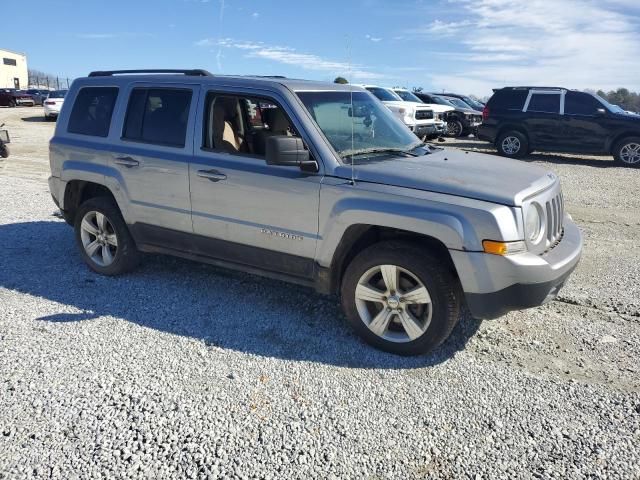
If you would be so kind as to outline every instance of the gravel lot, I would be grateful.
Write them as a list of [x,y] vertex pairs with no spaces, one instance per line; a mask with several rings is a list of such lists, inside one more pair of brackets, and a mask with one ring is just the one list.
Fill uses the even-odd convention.
[[[319,296],[308,289],[166,257],[148,256],[140,269],[126,277],[108,278],[95,275],[82,265],[70,228],[56,216],[46,183],[48,173],[47,142],[55,125],[41,121],[42,109],[37,108],[0,109],[0,123],[6,122],[13,139],[11,157],[0,162],[0,479],[38,478],[640,478],[640,170],[617,168],[609,158],[533,154],[528,160],[549,167],[562,177],[567,208],[586,234],[584,258],[558,300],[548,305],[483,323],[464,317],[449,342],[433,355],[405,360],[370,349],[349,331],[334,299]],[[460,148],[483,149],[486,145],[469,139],[449,143]]]

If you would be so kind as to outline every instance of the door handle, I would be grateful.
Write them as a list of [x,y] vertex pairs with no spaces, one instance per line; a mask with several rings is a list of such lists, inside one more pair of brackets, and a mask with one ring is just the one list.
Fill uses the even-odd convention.
[[223,174],[216,170],[198,170],[196,174],[200,177],[209,179],[211,181],[215,182],[223,180],[224,180],[228,177],[224,174]]
[[135,167],[139,166],[139,161],[132,158],[128,156],[124,157],[117,157],[115,158],[115,162],[116,164],[124,166],[128,168]]

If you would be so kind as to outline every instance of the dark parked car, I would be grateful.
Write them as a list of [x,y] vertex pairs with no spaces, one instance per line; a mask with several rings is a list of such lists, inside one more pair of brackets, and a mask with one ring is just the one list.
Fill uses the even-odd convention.
[[619,165],[640,167],[640,117],[626,112],[622,108],[610,104],[598,96],[590,93],[556,87],[507,87],[496,90],[483,110],[483,121],[478,134],[479,138],[495,144],[500,154],[510,157],[521,157],[534,150],[591,154],[612,154]]
[[455,110],[446,113],[446,119],[448,130],[448,135],[454,137],[467,136],[471,133],[475,132],[482,121],[482,117],[481,113],[474,110],[467,106],[453,103],[444,96],[432,93],[415,92],[413,93],[425,103],[443,105],[455,108]]
[[34,106],[35,102],[34,98],[30,95],[23,91],[18,90],[10,88],[8,89],[0,89],[0,106],[5,106],[14,107],[19,105],[23,105]]
[[454,93],[442,93],[441,95],[448,97],[452,97],[457,98],[461,100],[467,104],[473,109],[478,111],[482,111],[485,105],[485,104],[479,101],[468,96]]
[[44,100],[46,99],[49,94],[49,90],[32,89],[28,89],[26,92],[34,98],[34,101],[36,105],[43,105]]

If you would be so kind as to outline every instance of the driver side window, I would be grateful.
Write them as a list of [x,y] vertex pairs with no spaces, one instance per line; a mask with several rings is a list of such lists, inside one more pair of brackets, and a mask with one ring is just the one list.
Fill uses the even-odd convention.
[[278,135],[291,136],[297,136],[292,124],[283,108],[272,100],[263,98],[240,96],[212,92],[208,92],[205,103],[203,142],[202,149],[261,158],[265,158],[266,142],[269,137]]

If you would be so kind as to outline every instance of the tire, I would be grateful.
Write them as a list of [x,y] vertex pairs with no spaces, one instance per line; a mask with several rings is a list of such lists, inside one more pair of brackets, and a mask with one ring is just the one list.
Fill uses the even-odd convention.
[[5,143],[0,143],[0,158],[8,158],[10,153],[8,145],[4,144]]
[[529,150],[529,144],[526,136],[522,133],[513,129],[512,131],[508,131],[500,135],[496,146],[500,155],[512,158],[521,158],[525,156]]
[[[461,303],[461,290],[458,281],[448,266],[435,255],[408,242],[391,241],[376,244],[360,252],[347,267],[341,286],[341,301],[343,310],[351,326],[367,343],[381,350],[404,356],[424,354],[439,346],[450,334],[458,320]],[[383,265],[388,279],[394,277],[397,289],[392,293],[382,271]],[[414,299],[409,302],[407,293],[414,293]],[[420,295],[423,287],[428,295]],[[375,321],[377,326],[370,327]],[[412,325],[408,330],[406,324]],[[393,276],[394,269],[398,274]]]
[[[132,270],[139,264],[140,254],[119,210],[113,200],[107,197],[96,197],[88,200],[82,204],[76,212],[74,228],[77,243],[84,261],[94,271],[100,274],[109,276],[122,274]],[[92,248],[95,248],[95,254],[90,254]],[[89,225],[94,230],[90,233]],[[88,225],[83,224],[86,220]]]
[[459,120],[455,119],[447,122],[448,131],[447,135],[455,138],[463,136],[464,129],[463,125]]
[[619,166],[640,168],[640,137],[626,137],[619,141],[615,146],[613,150],[614,160]]
[[16,99],[11,99],[8,106],[11,108],[15,108],[17,105],[16,101],[14,100]]

